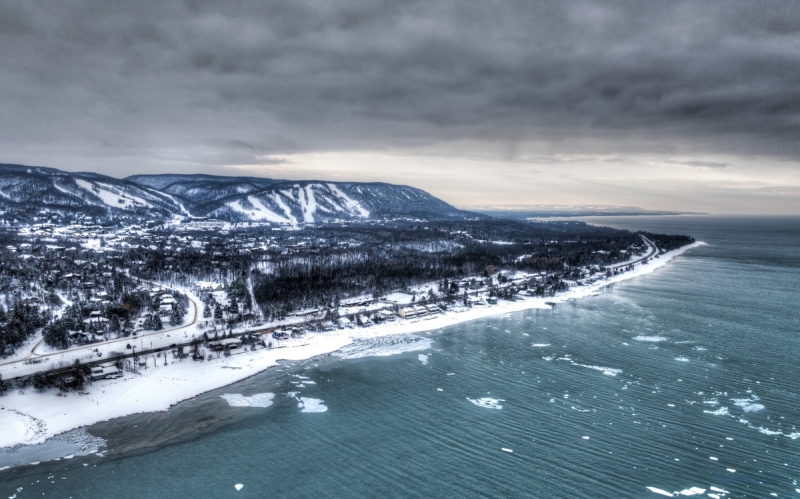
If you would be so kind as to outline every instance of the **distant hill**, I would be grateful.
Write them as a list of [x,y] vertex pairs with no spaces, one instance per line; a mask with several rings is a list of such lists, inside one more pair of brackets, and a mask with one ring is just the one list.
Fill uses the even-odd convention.
[[274,180],[265,178],[167,174],[159,175],[136,175],[123,179],[92,173],[72,173],[51,168],[0,164],[0,210],[18,213],[35,212],[44,209],[54,211],[95,216],[110,215],[133,215],[149,217],[167,217],[180,216],[207,217],[236,222],[267,222],[279,224],[292,224],[365,220],[461,220],[481,218],[485,216],[457,209],[422,190],[407,186],[379,183]]
[[701,214],[700,213],[671,211],[648,210],[637,207],[627,206],[592,205],[514,205],[512,206],[485,206],[470,208],[472,211],[499,218],[518,220],[524,220],[536,218],[606,216],[671,215]]

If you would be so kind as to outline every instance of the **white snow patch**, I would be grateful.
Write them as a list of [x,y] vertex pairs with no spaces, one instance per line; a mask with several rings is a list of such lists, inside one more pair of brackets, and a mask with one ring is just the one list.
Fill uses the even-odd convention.
[[338,196],[344,205],[345,208],[352,213],[357,212],[361,217],[365,218],[369,217],[369,211],[364,208],[357,202],[348,196],[335,185],[329,183],[327,185],[332,192]]
[[275,202],[278,206],[285,214],[285,218],[293,224],[297,224],[297,219],[291,214],[291,210],[285,203],[281,197],[278,193],[273,193],[272,195]]

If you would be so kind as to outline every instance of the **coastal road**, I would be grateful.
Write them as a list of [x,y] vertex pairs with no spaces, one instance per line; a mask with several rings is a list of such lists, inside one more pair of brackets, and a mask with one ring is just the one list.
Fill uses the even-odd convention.
[[648,259],[653,257],[658,254],[658,249],[654,242],[653,242],[644,236],[640,235],[642,239],[648,247],[648,252],[643,256],[635,260],[611,265],[608,265],[607,268],[616,268],[627,267],[625,266],[641,263]]

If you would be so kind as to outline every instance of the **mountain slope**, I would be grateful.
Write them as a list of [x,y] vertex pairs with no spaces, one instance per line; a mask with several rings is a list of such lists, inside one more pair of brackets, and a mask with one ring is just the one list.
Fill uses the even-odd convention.
[[224,198],[259,191],[272,185],[284,181],[254,177],[231,177],[195,174],[193,175],[163,174],[161,175],[136,175],[128,177],[124,180],[180,198],[190,209],[194,208],[199,204],[203,204]]
[[117,215],[132,215],[153,218],[184,216],[208,217],[235,222],[266,222],[278,224],[293,224],[379,220],[460,220],[482,218],[486,216],[459,210],[422,190],[407,186],[378,183],[305,181],[289,181],[250,177],[228,177],[205,175],[140,175],[119,179],[94,173],[60,171],[52,168],[0,164],[0,211],[11,211],[24,218],[44,210],[94,216]]
[[458,219],[473,218],[477,215],[459,210],[421,190],[410,187],[379,183],[359,183],[301,181],[279,183],[257,192],[235,195],[198,206],[209,216],[239,221],[265,221],[279,223],[314,223],[330,221],[396,219]]
[[25,211],[47,209],[64,212],[86,214],[95,216],[113,213],[125,213],[145,216],[152,215],[169,216],[173,214],[188,214],[179,201],[170,196],[149,188],[140,186],[128,181],[94,173],[80,172],[66,172],[51,168],[16,165],[0,164],[0,207]]
[[317,222],[389,219],[463,219],[482,216],[459,210],[421,190],[412,187],[380,183],[304,181],[290,181],[251,177],[232,177],[205,175],[168,175],[136,175],[125,179],[141,185],[154,188],[175,196],[195,215],[234,221],[268,222],[282,224],[313,223]]

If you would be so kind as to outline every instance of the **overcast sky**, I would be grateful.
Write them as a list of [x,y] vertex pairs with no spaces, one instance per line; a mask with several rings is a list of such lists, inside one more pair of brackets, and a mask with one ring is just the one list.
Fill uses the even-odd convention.
[[0,7],[0,161],[98,172],[122,178],[135,173],[185,173],[242,174],[289,179],[378,180],[421,187],[455,205],[602,204],[721,213],[800,213],[800,2],[692,1],[373,0],[133,1],[128,2],[4,0]]

